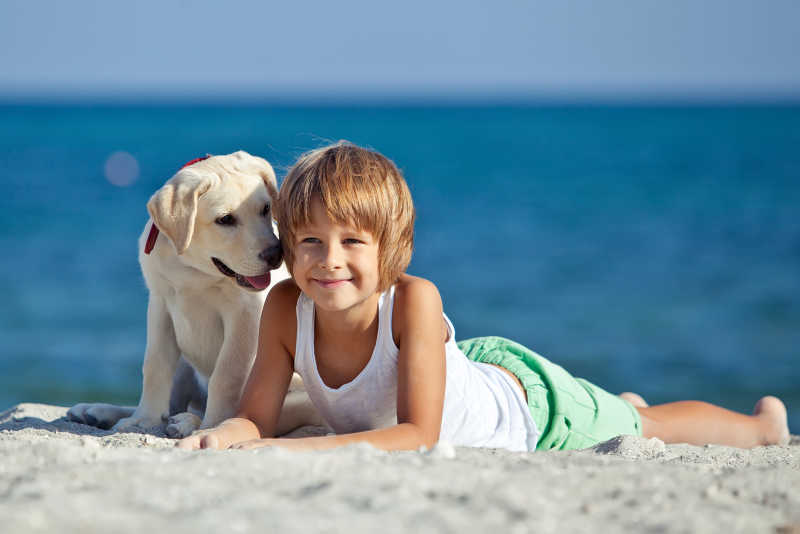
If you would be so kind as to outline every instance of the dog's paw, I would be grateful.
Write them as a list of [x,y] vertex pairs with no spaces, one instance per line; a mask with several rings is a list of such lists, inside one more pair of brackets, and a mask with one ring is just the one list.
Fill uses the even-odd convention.
[[87,403],[80,403],[73,406],[67,411],[66,418],[70,421],[76,422],[84,424],[90,424],[89,421],[88,410],[95,404]]
[[169,417],[165,431],[167,435],[172,438],[183,438],[190,435],[201,426],[202,421],[198,416],[188,412],[184,412]]
[[69,409],[66,416],[68,420],[104,429],[109,429],[116,424],[120,420],[131,415],[134,410],[133,408],[101,403],[80,403]]
[[158,431],[164,426],[161,417],[138,416],[135,412],[132,416],[121,419],[111,428],[112,431],[119,432],[138,432],[136,433]]

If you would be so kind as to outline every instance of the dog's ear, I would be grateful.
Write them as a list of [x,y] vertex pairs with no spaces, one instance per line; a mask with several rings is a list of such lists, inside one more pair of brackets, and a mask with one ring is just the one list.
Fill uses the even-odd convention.
[[264,182],[270,197],[273,202],[277,202],[278,194],[276,176],[273,168],[264,158],[256,158],[260,163],[260,169],[258,173]]
[[147,204],[147,209],[155,224],[172,242],[179,255],[186,251],[192,239],[198,207],[198,198],[211,188],[214,182],[214,176],[208,173],[198,173],[193,170],[186,169],[180,171],[155,192]]
[[278,191],[277,186],[276,175],[272,166],[268,161],[260,157],[254,156],[244,151],[240,150],[231,155],[236,159],[237,170],[251,174],[255,174],[261,177],[268,191],[268,193],[273,202],[277,200]]

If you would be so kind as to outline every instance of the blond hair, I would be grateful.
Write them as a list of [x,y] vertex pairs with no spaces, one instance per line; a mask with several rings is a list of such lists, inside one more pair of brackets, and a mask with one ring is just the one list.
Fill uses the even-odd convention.
[[344,141],[311,151],[300,157],[284,179],[279,192],[279,201],[275,212],[287,267],[292,274],[296,230],[311,223],[311,201],[318,197],[330,219],[340,224],[351,224],[360,230],[370,232],[379,244],[379,292],[388,289],[407,268],[412,256],[415,212],[410,192],[402,175],[392,161],[377,152]]

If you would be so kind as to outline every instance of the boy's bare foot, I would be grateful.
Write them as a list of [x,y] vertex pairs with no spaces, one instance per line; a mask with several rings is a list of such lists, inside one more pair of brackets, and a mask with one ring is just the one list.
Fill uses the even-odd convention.
[[649,407],[649,404],[639,395],[635,393],[631,392],[625,392],[618,395],[629,402],[635,407],[644,408]]
[[773,396],[765,396],[758,401],[755,406],[753,412],[754,416],[764,421],[765,425],[764,436],[764,444],[771,445],[788,445],[790,438],[787,419],[787,412],[784,403],[779,399]]

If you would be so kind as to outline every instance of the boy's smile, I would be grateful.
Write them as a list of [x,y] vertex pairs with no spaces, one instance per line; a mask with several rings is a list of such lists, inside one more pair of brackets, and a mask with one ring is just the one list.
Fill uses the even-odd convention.
[[343,285],[348,282],[352,281],[352,279],[314,279],[315,282],[324,288],[329,289],[337,288]]
[[[300,289],[313,300],[320,311],[354,311],[377,294],[379,283],[378,242],[370,232],[358,229],[351,225],[338,223],[331,220],[319,199],[314,199],[311,204],[311,224],[297,230],[296,234],[293,275]],[[371,302],[365,312],[374,313]]]

